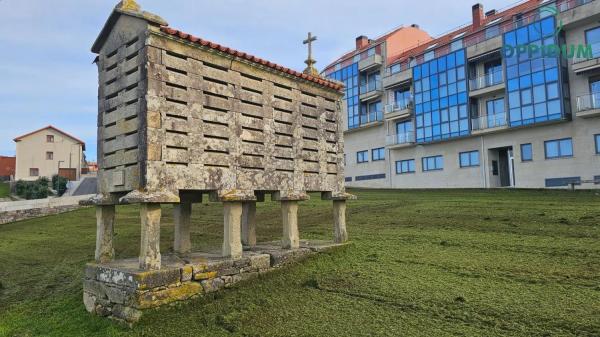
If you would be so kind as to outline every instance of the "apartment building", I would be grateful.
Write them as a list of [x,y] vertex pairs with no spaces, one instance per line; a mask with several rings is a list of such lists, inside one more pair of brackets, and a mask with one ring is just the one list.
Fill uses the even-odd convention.
[[[432,38],[416,26],[401,28],[374,40],[362,36],[356,39],[356,49],[327,66],[322,75],[346,84],[345,142],[346,184],[352,187],[393,188],[483,188],[506,187],[531,188],[600,188],[600,0],[528,0],[505,9],[485,11],[482,4],[472,6],[472,22],[439,37]],[[397,33],[407,29],[419,33],[397,38]]]

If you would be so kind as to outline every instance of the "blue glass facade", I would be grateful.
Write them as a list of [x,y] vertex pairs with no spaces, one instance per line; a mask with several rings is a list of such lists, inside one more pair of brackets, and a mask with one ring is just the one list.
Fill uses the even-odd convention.
[[468,92],[466,74],[466,54],[464,48],[444,56],[434,59],[417,66],[413,67],[416,142],[421,143],[441,140],[455,137],[470,135],[468,104]]
[[552,45],[558,46],[559,42],[555,30],[555,17],[551,16],[504,34],[504,44],[513,47],[515,51],[518,46],[537,45],[540,50],[536,52],[525,52],[519,53],[515,52],[505,58],[506,89],[508,100],[509,124],[512,127],[553,120],[561,119],[564,115],[561,93],[560,76],[561,68],[559,55],[553,56],[543,55],[542,48]]
[[329,75],[330,78],[336,80],[343,82],[346,88],[344,99],[346,101],[348,117],[348,129],[359,127],[361,123],[359,113],[360,115],[359,84],[359,76],[358,63],[354,63],[334,72]]

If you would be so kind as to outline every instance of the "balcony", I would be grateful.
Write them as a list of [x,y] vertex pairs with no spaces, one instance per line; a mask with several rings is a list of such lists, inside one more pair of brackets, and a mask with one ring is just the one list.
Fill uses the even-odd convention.
[[591,57],[574,57],[572,60],[572,68],[575,73],[579,75],[591,71],[600,69],[600,43],[596,43],[591,45],[592,53]]
[[360,94],[359,99],[363,102],[369,101],[376,98],[380,97],[382,93],[382,85],[381,81],[371,81],[371,82],[363,84],[360,87]]
[[600,93],[595,93],[593,94],[588,94],[577,97],[577,110],[576,117],[589,118],[600,116]]
[[390,148],[392,149],[406,147],[413,145],[415,142],[415,136],[414,132],[408,132],[404,133],[391,135],[386,136],[386,145]]
[[474,118],[471,119],[472,127],[472,134],[478,134],[497,131],[502,130],[508,128],[507,116],[506,113],[498,113],[491,115],[485,115]]
[[469,93],[470,97],[477,97],[504,90],[505,86],[503,76],[503,70],[487,73],[481,76],[474,79],[469,80],[470,91]]
[[358,66],[359,71],[366,71],[377,68],[381,67],[383,63],[383,59],[381,55],[377,54],[376,54],[369,56],[366,58],[359,61]]
[[391,72],[390,68],[387,68],[384,75],[383,80],[383,87],[388,88],[396,85],[403,84],[411,82],[412,78],[412,68],[407,69],[402,71],[398,71],[393,73]]
[[398,102],[394,102],[385,106],[384,109],[384,115],[386,119],[397,119],[406,118],[411,116],[413,111],[413,98],[412,97]]
[[600,11],[600,2],[593,0],[564,0],[555,2],[560,13],[561,13],[559,18],[562,20],[564,28],[571,29],[571,26],[588,21],[597,21]]

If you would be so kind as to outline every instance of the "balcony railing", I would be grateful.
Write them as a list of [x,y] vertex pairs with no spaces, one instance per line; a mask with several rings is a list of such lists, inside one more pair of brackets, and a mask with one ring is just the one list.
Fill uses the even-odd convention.
[[389,114],[404,110],[411,108],[413,104],[413,100],[412,97],[411,97],[404,100],[394,102],[385,106],[384,109],[385,114]]
[[470,79],[470,90],[477,90],[493,86],[500,84],[504,82],[503,75],[503,70],[499,70],[493,72],[487,73],[474,79]]
[[577,111],[580,112],[598,109],[600,109],[600,93],[591,93],[593,94],[588,94],[580,96],[577,97]]
[[410,144],[415,143],[415,136],[414,132],[408,132],[404,133],[396,134],[392,135],[388,135],[386,138],[386,144],[391,146],[392,145]]
[[360,93],[361,95],[375,91],[381,91],[382,89],[382,82],[380,81],[375,81],[373,82],[365,83],[360,86]]
[[500,127],[508,125],[506,113],[497,113],[495,114],[485,115],[474,118],[472,118],[472,130],[482,130]]

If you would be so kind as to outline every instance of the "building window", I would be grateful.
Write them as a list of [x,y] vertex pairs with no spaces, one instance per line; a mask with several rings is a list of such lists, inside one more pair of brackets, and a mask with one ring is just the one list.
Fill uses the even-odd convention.
[[46,152],[46,160],[53,160],[53,152]]
[[344,98],[347,109],[348,123],[348,129],[353,129],[360,126],[360,113],[359,90],[359,79],[358,60],[355,60],[355,62],[345,67],[341,68],[339,63],[337,64],[334,72],[328,75],[329,78],[342,82],[345,86],[345,94]]
[[[522,53],[518,56],[515,54],[505,58],[506,80],[506,86],[508,94],[508,119],[511,127],[562,119],[564,112],[560,93],[559,76],[561,68],[558,57],[547,57],[541,52],[533,52],[531,53]],[[504,34],[504,44],[514,48],[524,45],[534,45],[540,47],[558,44],[558,39],[555,33],[556,21],[554,15],[523,26],[517,29]]]
[[444,165],[443,156],[439,155],[437,156],[423,157],[422,160],[422,170],[425,172],[429,171],[442,170]]
[[533,159],[533,155],[532,144],[530,143],[526,143],[528,144],[521,144],[521,161],[525,162],[528,161],[532,161]]
[[385,160],[385,149],[383,148],[375,148],[377,149],[372,149],[372,161],[380,161]]
[[598,134],[594,136],[595,140],[595,146],[596,154],[600,154],[600,134]]
[[567,158],[573,156],[573,151],[572,140],[570,137],[565,139],[545,141],[545,155],[546,159]]
[[462,136],[470,135],[469,123],[467,81],[465,68],[466,60],[465,48],[424,63],[413,68],[415,129],[417,143],[423,143],[442,140]]
[[485,29],[485,39],[490,39],[499,35],[500,35],[500,25],[493,25],[495,26],[491,26]]
[[397,64],[391,66],[390,69],[390,73],[393,74],[397,73],[401,71],[401,63],[397,63]]
[[487,114],[487,127],[492,128],[506,125],[506,115],[504,109],[504,98],[499,98],[501,99],[489,100],[486,102]]
[[429,61],[433,59],[434,59],[435,55],[435,52],[434,51],[430,51],[424,54],[424,61]]
[[30,168],[29,170],[29,174],[31,177],[35,177],[39,176],[39,169],[37,168]]
[[361,151],[357,152],[357,163],[363,163],[368,162],[368,151],[364,150],[366,151]]
[[54,136],[52,135],[47,135],[46,138],[47,143],[54,143]]
[[408,159],[410,160],[406,160],[396,161],[396,172],[397,174],[401,174],[414,173],[415,171],[415,160],[413,159]]
[[460,49],[463,48],[463,41],[462,39],[458,39],[454,41],[450,44],[450,51],[452,52]]
[[475,167],[480,165],[479,155],[479,151],[470,151],[468,152],[461,152],[459,155],[459,160],[461,169],[462,168],[471,167]]
[[595,58],[600,56],[600,27],[597,27],[592,29],[585,31],[586,44],[591,45],[592,51],[592,56]]
[[412,95],[410,89],[411,88],[405,88],[394,91],[394,99],[395,103],[399,109],[403,110],[410,106],[412,103]]
[[376,48],[374,47],[369,49],[368,48],[367,55],[368,56],[372,56],[376,54]]

